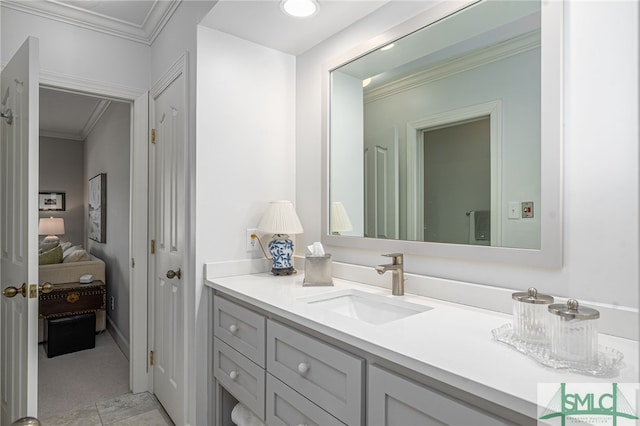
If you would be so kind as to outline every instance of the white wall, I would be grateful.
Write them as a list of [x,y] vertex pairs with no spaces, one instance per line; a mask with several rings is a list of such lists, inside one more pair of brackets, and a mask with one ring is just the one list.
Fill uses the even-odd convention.
[[198,234],[206,238],[197,240],[197,257],[203,262],[234,260],[250,257],[262,257],[261,253],[247,254],[245,243],[246,228],[254,228],[270,201],[278,199],[295,200],[295,176],[294,171],[295,57],[202,26],[199,30],[198,63],[197,191],[196,200]]
[[332,96],[335,101],[331,110],[331,124],[332,140],[337,141],[332,147],[331,156],[335,160],[331,162],[330,177],[332,184],[330,198],[332,202],[342,202],[353,227],[352,231],[342,232],[341,235],[364,235],[364,173],[363,148],[362,143],[356,143],[363,140],[363,93],[362,80],[356,78],[345,73],[335,72],[332,77]]
[[65,222],[65,235],[60,237],[62,241],[68,241],[76,245],[85,245],[85,204],[84,143],[80,141],[45,137],[40,137],[39,172],[40,192],[47,192],[56,191],[65,192],[65,212],[39,212],[39,217],[62,217]]
[[[638,22],[638,6],[636,2],[587,2],[575,1],[565,6],[564,157],[564,266],[558,270],[463,262],[438,258],[406,256],[405,270],[412,272],[506,288],[524,289],[535,285],[540,292],[638,308],[638,259],[640,255],[638,244]],[[321,151],[321,72],[323,65],[404,20],[398,8],[414,6],[414,13],[420,9],[420,4],[389,4],[346,30],[297,58],[296,168],[297,172],[296,188],[299,214],[305,226],[304,238],[307,243],[320,239],[321,173],[319,158]],[[352,250],[329,246],[335,260],[371,266],[381,262],[380,253],[364,250]]]
[[[107,109],[88,136],[85,142],[85,158],[86,168],[84,180],[88,189],[88,180],[101,173],[107,173],[106,195],[107,193],[106,242],[102,243],[87,239],[86,245],[91,253],[104,260],[107,289],[107,315],[121,337],[128,345],[129,341],[129,276],[130,254],[129,250],[130,192],[130,131],[131,105],[114,101]],[[109,301],[111,296],[115,297],[115,310],[110,310]],[[89,194],[85,191],[85,201]]]
[[2,63],[6,63],[28,36],[37,37],[40,41],[40,62],[42,71],[62,75],[100,82],[105,82],[111,85],[145,89],[149,87],[149,71],[150,51],[149,46],[120,38],[89,30],[3,7],[0,26],[2,35],[0,49]]

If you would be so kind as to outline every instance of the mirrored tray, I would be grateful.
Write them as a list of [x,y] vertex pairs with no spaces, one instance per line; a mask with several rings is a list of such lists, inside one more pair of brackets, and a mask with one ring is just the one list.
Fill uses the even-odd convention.
[[570,371],[583,374],[597,376],[602,376],[609,375],[616,372],[621,366],[624,355],[615,349],[600,345],[598,348],[598,359],[597,364],[570,361],[557,358],[552,354],[548,345],[533,344],[522,341],[514,336],[512,325],[508,323],[498,328],[492,330],[493,337],[497,340],[510,346],[540,363],[546,366],[559,369],[567,369]]

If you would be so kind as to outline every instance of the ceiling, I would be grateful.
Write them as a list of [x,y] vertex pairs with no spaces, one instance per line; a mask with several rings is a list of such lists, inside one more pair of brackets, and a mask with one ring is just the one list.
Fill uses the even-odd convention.
[[40,136],[74,140],[84,141],[104,112],[111,103],[111,101],[93,97],[48,89],[40,89],[39,112]]
[[[200,24],[292,55],[301,54],[386,4],[389,0],[319,0],[320,10],[311,18],[291,18],[280,11],[280,0],[219,0]],[[34,1],[14,0],[2,0],[2,6],[145,44],[151,45],[166,23],[182,2],[201,0],[38,0]],[[41,135],[78,140],[83,140],[109,104],[109,101],[57,91],[41,89],[40,121]]]
[[220,0],[214,6],[209,14],[201,21],[201,25],[205,26],[290,54],[299,55],[366,16],[391,0],[319,0],[319,11],[310,18],[294,18],[284,14],[281,10],[279,0]]

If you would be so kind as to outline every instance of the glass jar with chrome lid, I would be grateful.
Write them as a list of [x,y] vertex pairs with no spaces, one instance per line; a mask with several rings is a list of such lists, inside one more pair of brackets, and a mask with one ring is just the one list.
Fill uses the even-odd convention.
[[524,342],[534,344],[546,344],[549,342],[548,323],[549,321],[548,306],[555,302],[552,296],[538,293],[536,288],[530,287],[527,292],[517,292],[512,294],[513,304],[513,327],[514,335],[513,337]]
[[596,309],[580,306],[577,300],[569,299],[566,304],[555,304],[548,307],[551,319],[551,352],[554,357],[562,360],[589,365],[598,364],[598,323],[599,313]]

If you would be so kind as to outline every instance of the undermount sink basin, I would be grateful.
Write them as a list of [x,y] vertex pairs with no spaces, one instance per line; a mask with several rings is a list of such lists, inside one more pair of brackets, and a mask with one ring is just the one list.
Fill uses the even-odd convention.
[[374,294],[352,289],[347,289],[320,295],[306,297],[299,299],[311,305],[323,308],[338,314],[373,324],[379,325],[431,310],[431,307],[412,303],[383,296],[384,295]]

